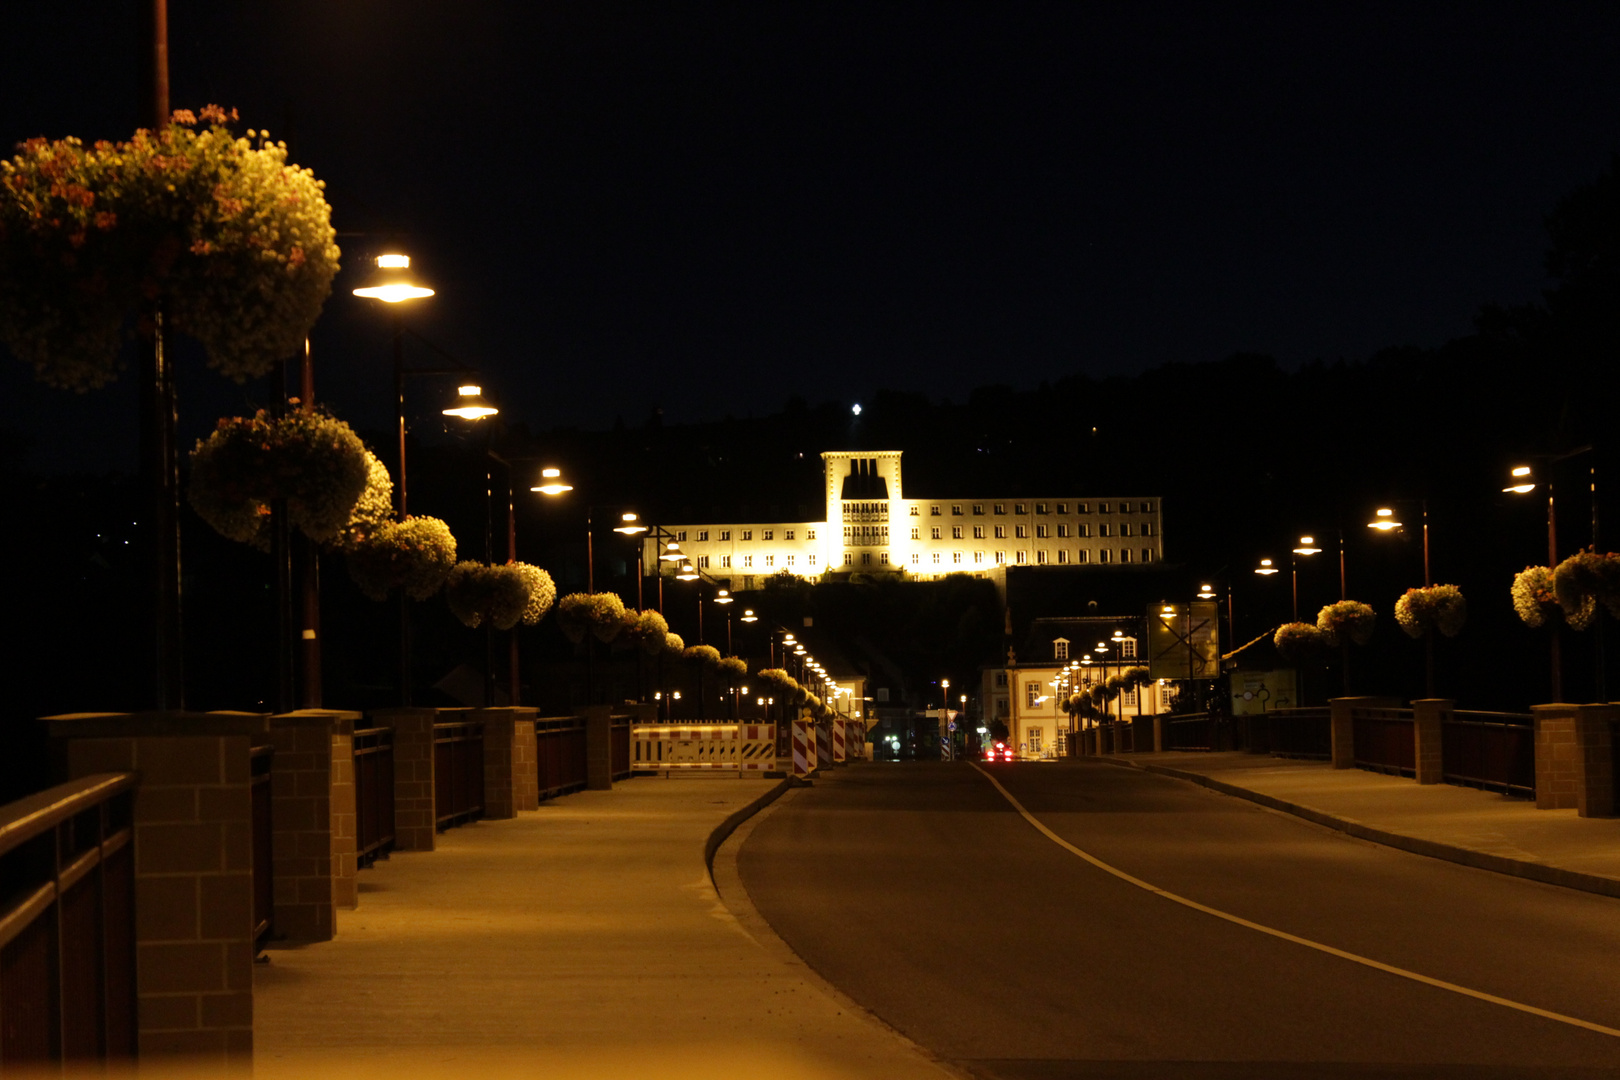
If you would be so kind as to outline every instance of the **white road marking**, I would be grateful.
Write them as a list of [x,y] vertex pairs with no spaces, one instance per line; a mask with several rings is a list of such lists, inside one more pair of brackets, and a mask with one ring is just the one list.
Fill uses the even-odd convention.
[[1620,1038],[1620,1030],[1589,1021],[1501,997],[1398,967],[1254,922],[1168,891],[1136,877],[1105,862],[1063,839],[1033,815],[992,775],[976,763],[971,763],[1007,800],[1022,817],[1051,841],[1097,868],[1127,883],[1180,905],[1276,938],[1403,978],[1468,997],[1612,1037]]

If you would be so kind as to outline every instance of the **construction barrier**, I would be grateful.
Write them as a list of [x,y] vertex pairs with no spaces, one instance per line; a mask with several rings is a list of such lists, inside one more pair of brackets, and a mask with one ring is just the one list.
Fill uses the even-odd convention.
[[816,749],[815,738],[809,722],[801,719],[792,722],[792,739],[793,775],[797,778],[803,778],[816,768]]
[[832,726],[830,722],[814,722],[813,726],[816,754],[818,765],[832,766],[834,759],[832,745]]
[[714,723],[697,724],[634,725],[631,730],[631,769],[640,772],[659,772],[716,769],[735,770],[742,773],[770,771],[776,769],[776,742],[773,724]]

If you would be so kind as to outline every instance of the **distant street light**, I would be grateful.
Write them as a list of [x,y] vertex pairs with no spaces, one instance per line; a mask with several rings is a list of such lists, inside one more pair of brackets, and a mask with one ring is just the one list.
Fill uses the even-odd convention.
[[[1432,586],[1430,568],[1428,511],[1426,499],[1414,500],[1420,504],[1422,516],[1423,559],[1424,583],[1425,588]],[[1383,533],[1402,527],[1402,522],[1396,519],[1392,508],[1377,508],[1374,520],[1367,523],[1368,527]]]

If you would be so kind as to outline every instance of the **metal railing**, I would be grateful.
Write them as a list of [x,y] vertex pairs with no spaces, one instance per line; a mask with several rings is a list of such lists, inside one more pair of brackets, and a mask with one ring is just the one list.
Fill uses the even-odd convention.
[[272,842],[272,795],[271,778],[274,754],[274,746],[264,745],[251,748],[250,763],[251,844],[252,849],[253,937],[256,947],[261,947],[274,931],[274,888]]
[[0,1070],[8,1071],[39,1062],[130,1059],[136,1054],[135,918],[132,807],[133,773],[100,774],[64,784],[0,807],[0,1045]]
[[631,731],[633,718],[628,716],[610,718],[610,764],[611,778],[615,781],[628,778],[632,775],[631,754]]
[[1331,711],[1325,707],[1304,707],[1273,710],[1247,717],[1249,741],[1248,750],[1288,757],[1331,760]]
[[1452,712],[1443,722],[1441,731],[1443,779],[1446,783],[1480,788],[1526,798],[1535,797],[1535,754],[1533,720],[1530,714],[1466,711]]
[[588,781],[586,724],[583,717],[540,718],[535,721],[539,798],[543,800],[585,789]]
[[393,729],[385,727],[355,730],[353,737],[357,833],[357,865],[362,868],[371,866],[378,858],[386,858],[395,843],[395,810],[393,744]]
[[1351,711],[1353,734],[1353,756],[1356,767],[1406,776],[1416,776],[1415,726],[1411,709],[1356,708]]
[[1198,751],[1209,751],[1215,746],[1214,722],[1208,713],[1169,714],[1163,717],[1163,741],[1165,750]]
[[435,779],[435,825],[440,831],[473,821],[482,816],[484,805],[484,734],[482,721],[459,720],[434,723],[433,728],[433,744]]

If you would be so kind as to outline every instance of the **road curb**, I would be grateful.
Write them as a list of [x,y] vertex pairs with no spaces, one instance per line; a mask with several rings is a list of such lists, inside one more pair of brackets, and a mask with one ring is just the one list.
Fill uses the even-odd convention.
[[715,884],[713,867],[715,855],[720,847],[739,825],[774,802],[794,786],[791,778],[785,778],[744,806],[733,812],[711,831],[705,843],[704,860],[711,885]]
[[1450,844],[1398,834],[1245,788],[1201,774],[1150,763],[1096,758],[1099,762],[1157,774],[1203,786],[1212,790],[1302,818],[1313,823],[1354,837],[1412,853],[1519,878],[1612,897],[1620,898],[1620,880],[1512,858]]

